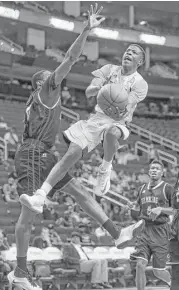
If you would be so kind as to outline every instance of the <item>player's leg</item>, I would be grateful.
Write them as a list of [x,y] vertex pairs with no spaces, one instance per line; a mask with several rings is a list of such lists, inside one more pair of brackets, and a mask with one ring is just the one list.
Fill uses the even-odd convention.
[[136,250],[134,253],[130,255],[131,266],[136,267],[136,276],[135,281],[136,279],[136,284],[137,290],[144,290],[146,285],[146,272],[145,274],[146,267],[148,264],[149,259],[150,261],[151,253],[150,248],[148,242],[147,228],[145,226],[145,228],[141,235],[137,238],[135,250]]
[[[17,252],[17,266],[14,271],[10,272],[8,276],[9,283],[15,286],[19,286],[21,288],[25,290],[40,290],[41,288],[33,282],[31,277],[27,269],[27,262],[26,262],[32,225],[36,216],[36,214],[22,204],[20,216],[17,223],[15,229],[15,233]],[[17,174],[19,179],[18,186],[17,190],[19,195],[25,192],[29,194],[33,194],[33,184],[35,179],[38,180],[37,175],[35,171],[35,166],[33,158],[29,159],[30,155],[30,150],[19,150],[15,158],[15,163]],[[32,155],[33,155],[32,149],[31,151]]]
[[175,238],[170,240],[170,245],[169,249],[170,257],[169,265],[171,265],[171,290],[178,290],[179,280],[179,242],[176,236]]
[[136,270],[136,284],[137,290],[144,290],[146,285],[146,273],[145,273],[148,262],[148,261],[144,259],[139,258],[137,259]]
[[110,177],[112,165],[113,158],[119,147],[119,143],[120,139],[127,139],[129,135],[129,131],[124,125],[120,125],[116,126],[115,124],[110,126],[105,130],[103,142],[104,155],[102,163],[99,169],[99,171],[97,181],[96,194],[101,195],[105,195],[103,194],[107,193],[110,188]]
[[[111,236],[115,239],[116,246],[121,247],[121,244],[124,248],[128,241],[132,239],[134,235],[141,231],[143,227],[143,223],[140,221],[133,225],[126,228],[120,229],[122,230],[117,230],[112,221],[108,217],[103,210],[99,204],[90,194],[85,187],[80,184],[77,180],[73,178],[67,173],[66,176],[59,182],[55,185],[55,189],[62,190],[63,187],[63,191],[75,197],[76,201],[86,213],[90,216],[106,229]],[[26,195],[22,195],[20,201],[34,211],[37,210],[37,202],[36,205],[36,209],[34,207],[33,198]],[[42,202],[39,206],[38,213],[43,211]]]
[[153,240],[152,248],[153,260],[153,272],[155,276],[166,283],[166,284],[170,286],[171,284],[171,276],[169,272],[166,268],[167,258],[168,260],[169,244],[169,238],[168,229],[169,228],[164,225],[156,225],[154,229],[153,230],[153,237],[150,238]]

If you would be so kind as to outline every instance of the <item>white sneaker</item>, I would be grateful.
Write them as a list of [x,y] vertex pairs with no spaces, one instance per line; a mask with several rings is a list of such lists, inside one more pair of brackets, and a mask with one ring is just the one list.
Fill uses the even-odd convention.
[[30,196],[26,194],[22,194],[19,199],[20,203],[24,205],[30,209],[31,210],[37,213],[42,213],[43,211],[43,207],[46,199],[46,195],[44,191],[40,189],[36,191],[33,196]]
[[110,178],[112,166],[111,164],[110,167],[106,170],[101,169],[101,165],[99,168],[99,171],[97,177],[97,186],[95,188],[95,194],[99,196],[103,196],[104,195],[109,191],[110,187]]
[[143,229],[145,225],[145,221],[144,220],[140,220],[140,221],[134,224],[129,226],[122,229],[119,237],[115,242],[116,246],[118,249],[122,249],[126,247],[131,246],[131,242],[133,238],[139,235]]
[[31,274],[27,274],[27,277],[21,278],[17,277],[14,275],[14,271],[10,272],[7,276],[8,280],[10,284],[11,285],[15,287],[16,286],[24,290],[42,290],[42,288],[40,287],[35,283],[30,275]]

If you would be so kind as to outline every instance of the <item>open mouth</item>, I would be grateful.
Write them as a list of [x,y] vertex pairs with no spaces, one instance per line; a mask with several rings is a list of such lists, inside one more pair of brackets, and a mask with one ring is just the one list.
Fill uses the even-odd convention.
[[126,55],[124,58],[125,61],[132,61],[130,57]]

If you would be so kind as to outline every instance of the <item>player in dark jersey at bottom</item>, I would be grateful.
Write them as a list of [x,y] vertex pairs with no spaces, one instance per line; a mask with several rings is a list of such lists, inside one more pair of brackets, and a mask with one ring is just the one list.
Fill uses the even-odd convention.
[[172,207],[172,203],[174,188],[170,185],[162,180],[163,172],[163,163],[155,159],[150,165],[149,172],[150,182],[140,187],[137,200],[131,210],[131,214],[134,218],[138,217],[145,220],[145,226],[141,235],[137,237],[135,251],[131,256],[131,266],[134,262],[136,266],[136,282],[137,290],[144,290],[146,285],[145,269],[152,256],[153,256],[152,260],[153,272],[155,276],[170,286],[171,282],[170,274],[168,270],[166,270],[166,264],[168,255],[170,234],[171,234],[170,227],[168,223],[169,219],[169,216],[174,214],[174,210]]
[[[55,141],[55,137],[59,127],[59,119],[61,111],[60,96],[60,87],[62,80],[66,77],[72,66],[77,60],[81,53],[90,30],[98,26],[104,19],[99,14],[102,9],[97,10],[97,4],[94,8],[91,4],[91,10],[89,13],[88,22],[82,33],[72,45],[65,56],[64,60],[56,70],[52,73],[48,71],[41,71],[35,74],[32,78],[32,85],[35,90],[31,95],[27,103],[25,115],[25,128],[23,136],[23,142],[16,154],[15,160],[15,164],[18,177],[18,191],[19,195],[25,194],[32,195],[39,188],[57,161],[52,153],[51,148]],[[26,261],[32,225],[36,217],[34,212],[22,203],[21,213],[17,223],[15,231],[17,251],[17,265],[16,269],[8,274],[8,281],[14,286],[18,286],[23,289],[28,290],[39,290],[41,289],[32,279],[27,269],[27,265]],[[65,186],[65,191],[73,194],[77,201],[86,213],[92,217],[106,229],[117,242],[122,232],[125,237],[125,230],[117,231],[112,222],[107,216],[99,205],[85,189],[75,180],[70,175],[66,174],[62,181],[55,185],[54,189],[60,189]],[[133,229],[139,229],[135,224],[129,234],[133,234]],[[140,221],[139,225],[143,224]]]
[[171,227],[172,233],[172,235],[169,246],[169,254],[170,258],[168,263],[171,267],[171,286],[170,290],[178,290],[179,288],[179,172],[178,174],[176,183],[174,187],[173,202],[172,202],[174,210],[175,210],[173,219]]

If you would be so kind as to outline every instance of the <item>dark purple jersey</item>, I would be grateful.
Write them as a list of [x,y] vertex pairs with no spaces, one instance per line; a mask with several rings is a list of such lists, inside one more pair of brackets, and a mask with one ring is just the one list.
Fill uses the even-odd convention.
[[[152,208],[161,207],[171,207],[172,203],[173,191],[173,187],[169,184],[163,181],[162,180],[159,184],[154,187],[151,187],[150,184],[145,184],[141,187],[140,188],[139,192],[138,199],[137,201],[140,207],[140,217],[147,221],[151,221],[151,219],[149,216],[150,212]],[[164,223],[168,221],[168,215],[161,213],[156,219],[153,223]]]
[[[24,124],[25,122],[23,137],[23,141],[30,139],[34,139],[43,142],[47,147],[51,148],[54,144],[56,135],[59,130],[60,120],[61,108],[61,104],[59,88],[55,88],[50,94],[59,94],[58,102],[50,108],[43,103],[42,97],[42,93],[40,89],[35,90],[31,95],[26,105],[25,116]],[[45,92],[43,87],[43,91],[47,96],[49,93],[49,80],[45,85]]]

